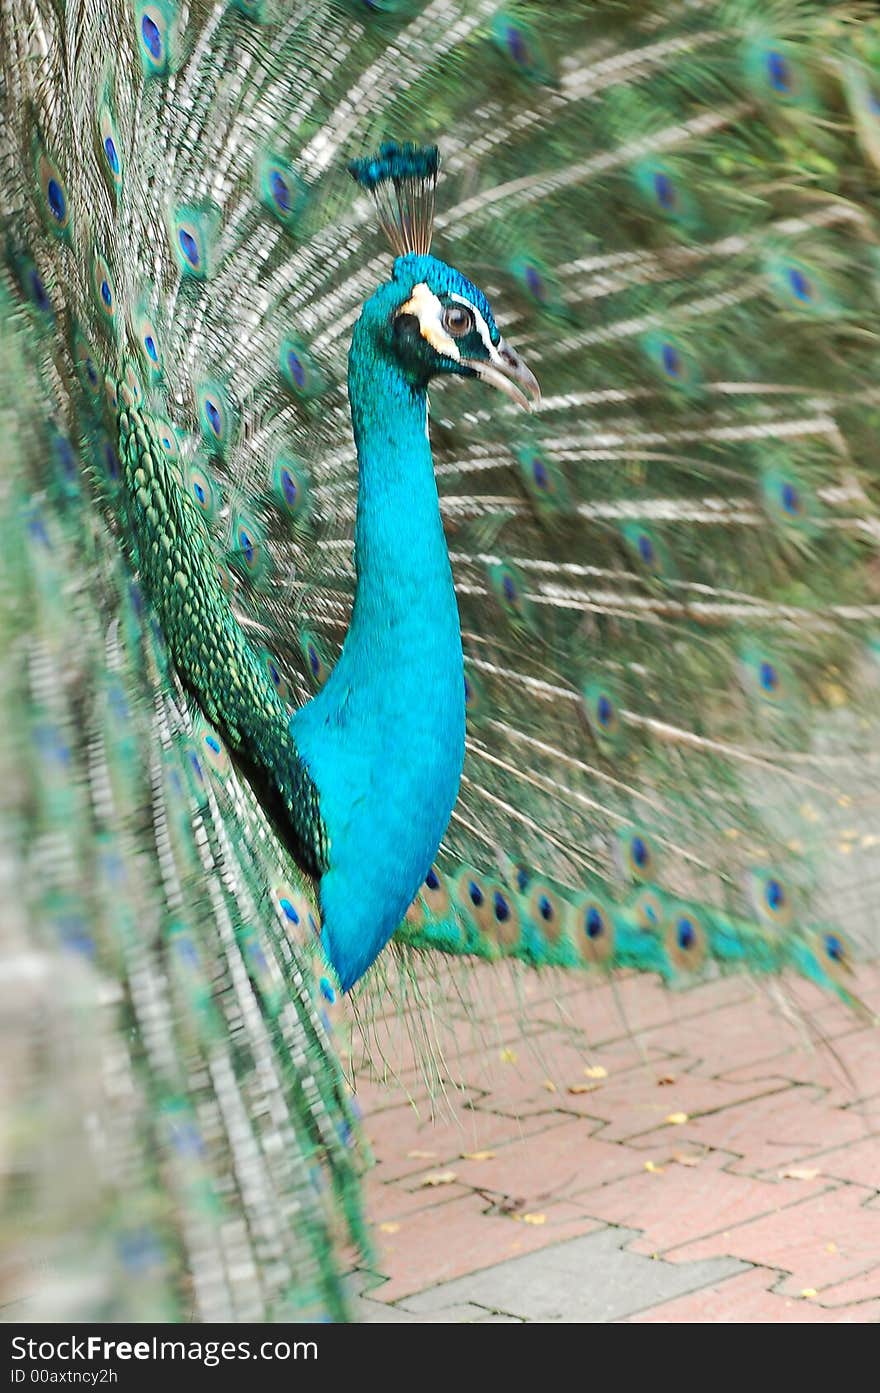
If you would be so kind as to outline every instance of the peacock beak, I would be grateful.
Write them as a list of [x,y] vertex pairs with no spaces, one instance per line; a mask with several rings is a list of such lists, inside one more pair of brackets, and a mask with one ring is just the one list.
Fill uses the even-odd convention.
[[463,363],[481,379],[501,390],[519,405],[530,410],[541,398],[541,390],[536,378],[518,354],[501,339],[497,345],[493,345],[491,360],[477,359],[462,359]]

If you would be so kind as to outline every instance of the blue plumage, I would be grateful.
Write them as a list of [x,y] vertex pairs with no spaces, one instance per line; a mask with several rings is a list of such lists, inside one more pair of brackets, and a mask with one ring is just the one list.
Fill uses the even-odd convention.
[[[321,879],[322,941],[345,990],[349,988],[371,963],[397,927],[431,866],[456,798],[464,756],[465,688],[458,611],[439,507],[428,433],[426,388],[393,353],[392,319],[421,283],[437,294],[457,294],[478,307],[497,342],[498,332],[485,297],[457,271],[434,258],[410,256],[395,262],[394,278],[367,302],[354,332],[349,363],[349,392],[360,471],[355,546],[358,586],[351,624],[340,658],[319,694],[291,717],[291,734],[317,788],[329,840],[330,868]],[[454,370],[438,356],[433,366],[438,371]]]

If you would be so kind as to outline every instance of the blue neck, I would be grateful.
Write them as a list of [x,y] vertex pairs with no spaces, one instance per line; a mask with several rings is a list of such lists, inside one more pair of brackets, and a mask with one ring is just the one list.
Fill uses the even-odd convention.
[[356,593],[351,623],[341,656],[321,693],[291,719],[292,734],[317,788],[330,845],[329,869],[320,882],[324,945],[345,990],[365,971],[399,924],[433,861],[457,795],[464,754],[464,682],[459,620],[427,434],[426,389],[409,383],[393,356],[378,347],[372,301],[355,328],[349,362],[349,393],[359,469],[359,492],[355,535]]

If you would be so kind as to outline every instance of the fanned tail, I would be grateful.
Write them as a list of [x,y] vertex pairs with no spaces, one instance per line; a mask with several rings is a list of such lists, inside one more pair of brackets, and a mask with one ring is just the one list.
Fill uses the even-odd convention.
[[[684,977],[716,964],[762,972],[794,967],[855,1002],[852,939],[878,939],[873,890],[877,785],[878,529],[875,493],[878,97],[876,32],[813,3],[505,4],[492,0],[206,4],[3,1],[2,245],[17,304],[29,304],[29,335],[4,311],[3,562],[4,838],[10,956],[22,971],[21,1086],[11,1142],[20,1172],[45,1195],[58,1178],[45,1139],[71,1150],[44,1236],[25,1240],[12,1205],[4,1219],[29,1275],[47,1251],[94,1255],[92,1287],[66,1280],[52,1310],[248,1318],[342,1311],[331,1246],[339,1214],[360,1242],[349,1102],[311,991],[312,894],[229,761],[230,736],[197,712],[169,661],[155,615],[131,577],[136,554],[124,509],[120,405],[135,404],[195,507],[260,702],[285,716],[327,680],[351,615],[355,466],[343,388],[350,327],[388,260],[366,200],[344,170],[388,138],[440,144],[446,173],[437,190],[436,246],[486,285],[542,382],[544,403],[528,424],[465,387],[433,396],[431,433],[467,653],[468,751],[461,794],[445,844],[400,936],[417,949],[606,970],[618,964]],[[90,1106],[44,1111],[56,1076]],[[51,1030],[30,1008],[52,1001]]]
[[[356,1119],[313,994],[308,901],[303,889],[286,882],[262,815],[231,782],[221,763],[208,774],[217,736],[189,716],[135,582],[125,575],[110,538],[92,529],[75,496],[70,442],[49,436],[38,412],[44,395],[20,318],[4,301],[2,319],[3,520],[4,1050],[15,1083],[3,1111],[9,1185],[1,1221],[18,1311],[26,1319],[340,1319],[345,1311],[335,1250],[344,1241],[367,1247],[359,1206]],[[47,455],[57,470],[46,478]]]

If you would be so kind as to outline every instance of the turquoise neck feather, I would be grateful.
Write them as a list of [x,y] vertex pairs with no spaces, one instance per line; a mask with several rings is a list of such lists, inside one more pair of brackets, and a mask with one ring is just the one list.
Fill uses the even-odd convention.
[[464,678],[459,619],[449,559],[442,526],[427,427],[426,388],[408,381],[393,355],[380,348],[379,326],[387,319],[386,286],[367,304],[354,332],[349,361],[349,397],[360,471],[355,543],[357,589],[350,628],[340,658],[322,691],[290,720],[294,743],[316,786],[329,842],[331,868],[320,881],[324,945],[345,990],[365,971],[398,926],[433,861],[457,795],[464,754]]

